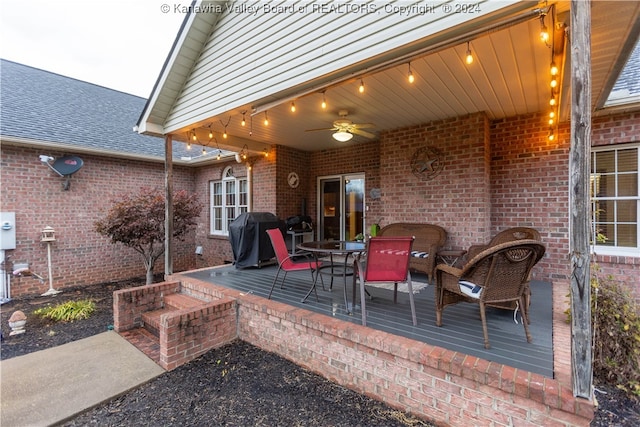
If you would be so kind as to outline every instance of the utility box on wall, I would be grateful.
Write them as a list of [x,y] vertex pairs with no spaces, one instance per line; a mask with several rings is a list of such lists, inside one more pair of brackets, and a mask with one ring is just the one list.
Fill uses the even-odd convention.
[[15,216],[15,212],[0,212],[0,250],[11,250],[16,248],[16,239]]

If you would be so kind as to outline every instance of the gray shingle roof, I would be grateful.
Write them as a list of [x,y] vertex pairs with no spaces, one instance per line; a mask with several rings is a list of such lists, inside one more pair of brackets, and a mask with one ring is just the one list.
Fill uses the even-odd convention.
[[[132,130],[146,102],[143,98],[13,62],[0,59],[0,135],[63,144],[69,144],[85,148],[156,157],[164,160],[164,141],[160,138],[141,135]],[[174,141],[174,159],[186,155],[185,144]]]
[[623,100],[640,96],[640,42],[635,44],[636,45],[611,92],[607,102],[619,102]]

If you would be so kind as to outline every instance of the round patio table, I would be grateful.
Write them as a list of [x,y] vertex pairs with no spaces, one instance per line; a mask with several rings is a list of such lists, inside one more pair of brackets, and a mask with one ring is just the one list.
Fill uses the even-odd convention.
[[[343,276],[343,288],[345,307],[348,314],[351,314],[351,308],[348,303],[346,280],[347,275],[352,275],[352,266],[349,266],[348,260],[350,256],[364,252],[366,248],[366,243],[354,241],[342,241],[326,240],[322,241],[311,241],[302,243],[297,245],[298,249],[311,253],[314,257],[317,263],[322,255],[328,255],[330,261],[328,265],[322,267],[318,270],[318,274],[327,274],[331,275],[331,287],[333,283],[333,277],[339,276]],[[344,260],[342,264],[334,263],[333,259],[334,255],[344,255]],[[331,273],[323,273],[322,270],[330,269]]]

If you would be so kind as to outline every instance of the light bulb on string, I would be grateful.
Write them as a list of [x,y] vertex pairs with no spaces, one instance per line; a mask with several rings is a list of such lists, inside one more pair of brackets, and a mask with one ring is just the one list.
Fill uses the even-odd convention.
[[291,102],[290,106],[290,110],[293,114],[296,110],[296,107],[294,102]]
[[264,125],[267,126],[269,125],[269,123],[267,111],[265,111]]
[[466,60],[467,65],[471,65],[472,64],[474,59],[470,48],[470,42],[467,42],[467,46],[466,57],[465,62]]
[[546,44],[549,42],[550,36],[547,26],[545,24],[545,18],[546,14],[544,13],[540,15],[540,22],[541,28],[539,36],[541,41]]
[[552,76],[556,76],[558,74],[559,70],[555,62],[552,62],[550,66],[550,73]]
[[325,93],[323,90],[322,95],[323,100],[322,98],[321,108],[324,110],[327,108],[326,97],[325,98]]
[[408,82],[411,84],[413,84],[415,80],[415,78],[412,72],[411,68],[411,64],[409,62],[408,67]]
[[555,76],[551,79],[550,84],[551,88],[556,88],[558,84],[557,78]]
[[359,89],[358,89],[360,94],[364,93],[364,89],[365,90],[363,81],[361,78]]
[[245,112],[242,112],[242,117],[241,126],[245,127],[244,126],[246,125]]

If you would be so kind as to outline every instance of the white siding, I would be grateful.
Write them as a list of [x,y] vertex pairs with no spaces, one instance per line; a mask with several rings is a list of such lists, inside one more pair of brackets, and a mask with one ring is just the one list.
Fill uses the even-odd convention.
[[[376,9],[365,13],[349,12],[322,13],[314,10],[319,3],[303,1],[295,2],[268,3],[305,8],[305,13],[264,13],[264,1],[233,3],[258,7],[259,12],[253,15],[246,11],[224,11],[204,45],[203,49],[164,123],[165,133],[173,131],[222,113],[264,100],[275,94],[297,88],[301,89],[313,81],[326,81],[358,72],[371,65],[371,58],[381,58],[390,52],[400,48],[413,49],[426,46],[434,35],[456,28],[461,32],[472,21],[477,22],[499,12],[531,8],[532,2],[502,1],[485,1],[480,4],[480,12],[467,14],[459,13],[444,13],[441,6],[430,10],[424,14],[405,14],[389,12],[385,7],[406,6],[410,2],[368,2],[368,6]],[[437,2],[430,1],[422,3],[433,7]]]

